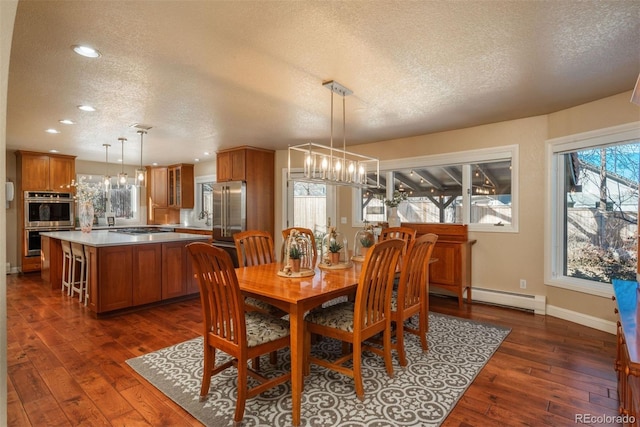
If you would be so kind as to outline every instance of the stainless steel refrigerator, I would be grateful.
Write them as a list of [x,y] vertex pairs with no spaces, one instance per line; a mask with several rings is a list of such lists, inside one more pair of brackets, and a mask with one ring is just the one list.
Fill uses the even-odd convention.
[[213,225],[213,233],[214,241],[220,241],[233,242],[233,235],[238,232],[246,230],[246,183],[242,181],[229,181],[231,182],[217,183],[213,185],[213,213],[212,217]]

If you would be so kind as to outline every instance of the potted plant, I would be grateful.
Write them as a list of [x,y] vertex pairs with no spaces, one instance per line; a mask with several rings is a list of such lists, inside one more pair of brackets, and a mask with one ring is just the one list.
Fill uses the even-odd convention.
[[329,252],[330,260],[331,264],[339,264],[340,260],[340,252],[343,247],[343,245],[334,240],[330,242],[329,249],[328,247],[330,254]]
[[293,244],[290,248],[289,253],[289,263],[293,272],[299,272],[300,268],[302,253],[298,246],[294,245]]
[[360,238],[361,250],[361,255],[365,257],[368,250],[374,243],[374,238],[372,233],[368,232],[367,232]]

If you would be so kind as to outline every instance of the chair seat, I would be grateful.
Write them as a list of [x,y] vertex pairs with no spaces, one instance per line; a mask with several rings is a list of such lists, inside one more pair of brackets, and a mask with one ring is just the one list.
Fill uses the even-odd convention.
[[289,322],[280,318],[275,317],[259,312],[252,311],[245,314],[246,320],[246,331],[248,347],[253,347],[285,337],[289,335]]
[[305,316],[305,321],[316,324],[330,327],[348,332],[354,332],[354,302],[343,302],[320,309],[313,310]]
[[259,311],[273,315],[281,316],[283,314],[281,310],[274,306],[256,298],[246,297],[245,300],[245,305],[251,306]]

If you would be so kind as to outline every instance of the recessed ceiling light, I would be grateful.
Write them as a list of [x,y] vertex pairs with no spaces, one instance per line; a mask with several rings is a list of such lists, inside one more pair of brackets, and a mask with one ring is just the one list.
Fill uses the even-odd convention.
[[54,134],[58,134],[61,132],[56,129],[50,128],[46,130],[47,133]]
[[59,120],[59,123],[67,125],[71,125],[75,124],[75,122],[71,120],[67,119],[61,119],[63,120]]
[[195,162],[199,162],[201,160],[199,158],[195,158],[194,160]]
[[211,154],[208,152],[204,152],[205,157],[206,156],[209,156]]
[[100,52],[97,50],[88,46],[78,45],[73,45],[72,48],[76,53],[82,56],[90,58],[96,58],[101,56]]
[[76,107],[83,111],[89,112],[93,112],[96,111],[95,108],[89,105],[80,105]]
[[50,149],[52,150],[49,150],[49,152],[54,153],[58,153],[58,150],[54,149]]
[[152,164],[153,166],[157,166],[159,164],[157,162],[153,162]]

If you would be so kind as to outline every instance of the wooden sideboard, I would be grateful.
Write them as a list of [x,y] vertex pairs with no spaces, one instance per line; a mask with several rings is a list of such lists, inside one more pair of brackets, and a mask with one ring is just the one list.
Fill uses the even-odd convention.
[[617,354],[615,364],[618,382],[619,412],[623,417],[622,422],[624,426],[640,427],[640,290],[637,282],[614,280],[613,284],[615,296],[613,298],[617,304],[616,312],[618,316],[617,327]]
[[456,224],[414,223],[402,223],[402,226],[416,229],[418,236],[429,233],[439,235],[431,257],[438,260],[430,265],[429,288],[439,288],[452,292],[457,296],[459,307],[462,308],[465,289],[467,302],[471,304],[471,288],[472,284],[471,275],[472,245],[477,241],[468,239],[468,225]]

